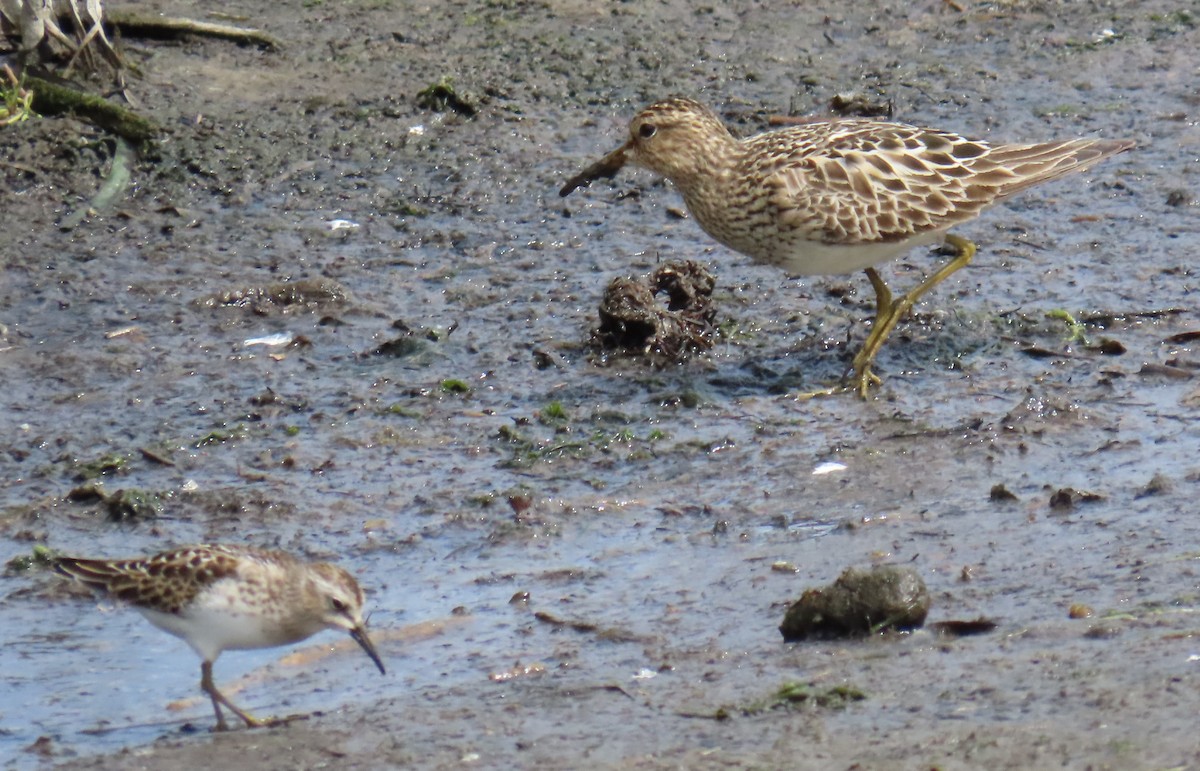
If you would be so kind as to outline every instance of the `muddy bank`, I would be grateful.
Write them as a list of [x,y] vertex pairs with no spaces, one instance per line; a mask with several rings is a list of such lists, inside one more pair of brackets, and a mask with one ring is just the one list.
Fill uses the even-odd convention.
[[[239,5],[235,10],[286,43],[277,53],[208,40],[126,41],[145,75],[133,85],[144,111],[169,130],[121,203],[65,233],[57,226],[96,192],[113,152],[101,133],[65,118],[0,130],[5,238],[0,244],[0,557],[28,555],[35,545],[113,556],[199,540],[237,540],[341,562],[365,585],[386,678],[350,649],[294,662],[285,651],[226,654],[216,668],[223,689],[255,713],[321,712],[282,729],[210,736],[193,653],[128,611],[105,613],[34,571],[0,578],[0,659],[10,681],[0,704],[0,746],[13,767],[79,763],[115,768],[192,765],[621,768],[962,766],[995,768],[1184,766],[1200,762],[1189,733],[1198,704],[1190,614],[1197,602],[1194,432],[1197,220],[1196,22],[1173,5],[888,5],[870,14],[829,4],[729,4],[703,9],[672,1],[649,8],[572,3]],[[562,183],[617,142],[635,109],[670,92],[700,96],[742,132],[762,130],[772,114],[820,111],[846,91],[893,101],[897,119],[1007,140],[1094,135],[1136,138],[1140,148],[1074,181],[1036,189],[959,230],[982,246],[974,262],[925,300],[880,354],[878,398],[793,402],[780,395],[836,380],[872,314],[872,292],[862,276],[798,280],[725,251],[677,214],[679,195],[646,173],[630,171],[559,200]],[[715,276],[716,346],[668,368],[588,357],[602,292],[614,277],[646,274],[666,259],[699,259]],[[995,618],[995,633],[950,641],[922,633],[856,642],[781,643],[777,625],[804,588],[878,562],[918,569],[932,598],[931,618]],[[787,683],[861,691],[860,702],[762,706]],[[895,289],[912,285],[938,258],[919,249],[885,270]],[[418,97],[448,77],[474,116]],[[141,495],[115,517],[104,501],[118,490]],[[203,5],[171,2],[150,9],[203,18]],[[295,281],[334,289],[314,296],[277,291]],[[70,495],[87,482],[103,484],[105,500]]]

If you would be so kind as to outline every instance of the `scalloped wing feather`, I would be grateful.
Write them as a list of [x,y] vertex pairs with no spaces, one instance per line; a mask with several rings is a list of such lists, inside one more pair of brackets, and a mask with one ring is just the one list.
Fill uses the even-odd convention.
[[972,218],[988,206],[1036,184],[1082,170],[1111,155],[1130,149],[1133,142],[1084,139],[1017,145],[991,145],[949,132],[859,120],[803,125],[790,131],[773,132],[748,139],[757,173],[767,179],[767,196],[782,229],[803,231],[810,238],[832,244],[903,241],[918,235],[942,231]]
[[133,605],[176,614],[208,585],[237,573],[239,558],[253,553],[241,555],[235,550],[219,546],[193,546],[166,552],[144,559],[109,560],[61,557],[54,563],[55,570],[90,587]]

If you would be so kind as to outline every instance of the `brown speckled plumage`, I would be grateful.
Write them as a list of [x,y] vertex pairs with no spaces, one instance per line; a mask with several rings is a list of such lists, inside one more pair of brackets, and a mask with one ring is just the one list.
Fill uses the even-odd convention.
[[145,558],[112,560],[60,557],[55,564],[55,569],[62,574],[75,579],[95,590],[103,592],[132,605],[177,615],[182,608],[192,602],[198,593],[218,580],[236,575],[240,560],[263,554],[262,550],[211,545],[202,545],[173,550]]
[[[599,177],[611,177],[626,163],[643,166],[672,180],[698,224],[718,241],[761,262],[781,267],[795,274],[840,274],[866,269],[877,296],[877,318],[872,333],[853,365],[856,389],[865,396],[868,385],[879,381],[870,371],[871,361],[899,317],[924,293],[970,260],[975,247],[945,231],[978,215],[982,210],[1031,186],[1082,170],[1135,145],[1129,140],[1078,139],[1026,144],[993,144],[949,132],[889,122],[850,119],[804,123],[739,140],[733,137],[716,114],[695,100],[675,97],[652,104],[632,118],[626,143],[567,182],[559,193],[563,196]],[[910,293],[894,301],[874,266],[917,246],[944,238],[960,248],[960,256]]]
[[327,628],[347,630],[383,672],[384,667],[366,633],[362,612],[365,597],[356,580],[342,568],[328,563],[306,563],[284,552],[231,545],[209,544],[183,547],[145,558],[112,560],[60,557],[53,566],[60,573],[136,607],[154,625],[185,640],[202,658],[202,689],[211,696],[220,730],[226,727],[220,706],[227,706],[250,726],[264,724],[233,705],[212,685],[212,664],[223,650],[269,647],[297,642]]

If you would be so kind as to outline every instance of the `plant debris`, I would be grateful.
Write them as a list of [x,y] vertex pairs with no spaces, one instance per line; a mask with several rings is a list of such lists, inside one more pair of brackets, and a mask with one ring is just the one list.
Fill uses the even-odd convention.
[[444,112],[451,111],[462,115],[468,118],[474,117],[480,109],[473,100],[461,94],[455,89],[452,79],[447,77],[419,91],[416,96],[416,103],[418,107],[436,112]]
[[[593,337],[593,342],[603,350],[618,350],[645,357],[662,364],[678,362],[695,352],[712,348],[716,331],[715,312],[711,298],[715,283],[713,275],[699,263],[689,260],[664,263],[649,274],[640,278],[619,277],[610,282],[599,307],[600,324]],[[667,296],[665,308],[660,298],[661,294]]]

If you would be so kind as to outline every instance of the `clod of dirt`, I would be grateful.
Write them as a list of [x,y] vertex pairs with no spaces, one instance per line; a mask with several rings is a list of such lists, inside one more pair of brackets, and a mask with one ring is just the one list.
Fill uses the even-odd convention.
[[443,112],[452,111],[469,118],[478,114],[479,108],[474,99],[458,92],[454,86],[452,78],[444,78],[439,81],[428,86],[417,93],[416,98],[416,103],[419,107],[437,112]]
[[110,521],[117,522],[152,519],[157,517],[159,509],[159,496],[145,491],[133,489],[121,489],[107,496],[103,501]]
[[1182,188],[1169,190],[1165,201],[1168,206],[1177,207],[1190,205],[1195,200],[1189,191]]
[[990,491],[989,496],[989,500],[993,502],[1001,502],[1018,501],[1017,496],[1006,488],[1004,484],[1000,483],[993,486]]
[[458,326],[457,322],[452,323],[444,332],[425,327],[411,327],[401,319],[397,319],[390,326],[401,334],[397,337],[387,340],[370,351],[359,354],[361,357],[374,356],[412,359],[420,365],[429,364],[430,355],[434,349],[433,345],[454,332]]
[[23,751],[32,755],[43,758],[52,758],[57,752],[54,741],[50,736],[41,735],[32,743],[23,748]]
[[1125,345],[1118,340],[1111,338],[1102,338],[1093,344],[1086,346],[1087,350],[1096,352],[1102,355],[1114,356],[1123,355],[1128,351]]
[[[713,275],[700,264],[690,260],[665,263],[646,276],[639,278],[618,277],[610,282],[599,307],[600,325],[592,339],[603,350],[621,350],[665,363],[677,362],[693,352],[711,348],[713,344],[715,311],[711,298],[715,283]],[[667,302],[665,309],[658,295],[666,295]]]
[[[790,709],[800,706],[813,706],[824,709],[844,709],[852,703],[865,700],[868,696],[864,691],[849,684],[836,685],[830,688],[822,689],[814,684],[798,683],[786,683],[768,698],[741,707],[740,711],[746,715],[753,715],[776,709]],[[725,710],[726,716],[730,710]]]
[[963,637],[989,633],[995,630],[999,624],[990,619],[981,617],[973,620],[952,620],[929,623],[926,628],[930,631],[942,637]]
[[264,286],[250,287],[228,290],[203,297],[194,302],[201,307],[233,306],[247,308],[257,315],[267,315],[287,313],[296,310],[310,310],[343,303],[350,297],[348,291],[336,281],[324,278],[280,282]]
[[1069,619],[1080,619],[1089,618],[1094,615],[1094,610],[1088,605],[1080,603],[1074,603],[1069,606],[1068,615]]
[[1168,493],[1173,489],[1173,485],[1170,479],[1161,473],[1155,473],[1147,484],[1135,494],[1135,499]]
[[1061,488],[1054,491],[1050,497],[1049,504],[1051,509],[1070,509],[1081,503],[1096,503],[1104,500],[1104,496],[1094,492],[1082,491],[1071,488]]
[[1160,379],[1168,381],[1175,380],[1187,380],[1193,378],[1193,373],[1185,369],[1178,367],[1150,362],[1142,365],[1138,374],[1147,377]]
[[863,570],[847,568],[831,586],[806,591],[788,610],[780,627],[785,642],[863,636],[887,630],[906,630],[920,627],[924,622],[930,606],[930,598],[923,580],[913,567],[885,565]]
[[132,520],[151,519],[157,517],[161,503],[161,498],[158,494],[136,489],[119,489],[112,493],[108,493],[99,481],[89,481],[84,484],[69,491],[66,497],[70,502],[83,504],[100,502],[110,521],[118,522]]
[[880,117],[891,119],[894,113],[894,105],[891,100],[873,100],[865,94],[857,93],[836,94],[830,101],[830,109],[834,114],[844,117]]

